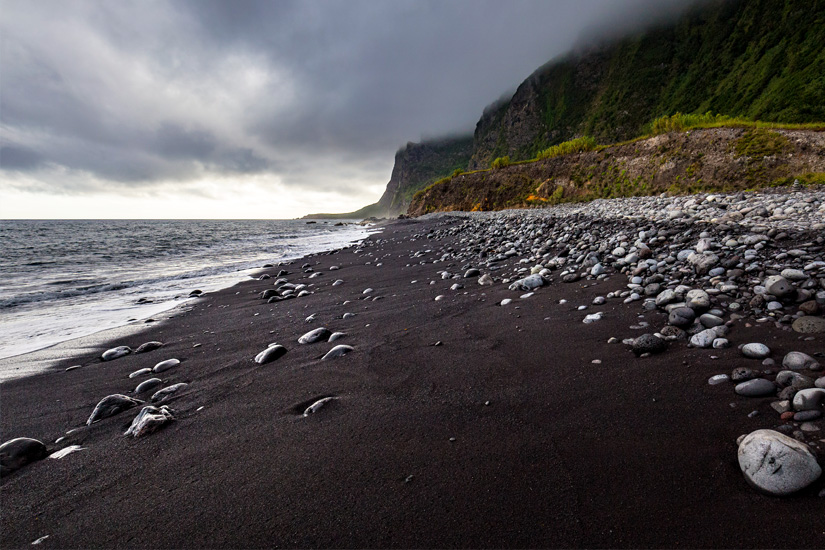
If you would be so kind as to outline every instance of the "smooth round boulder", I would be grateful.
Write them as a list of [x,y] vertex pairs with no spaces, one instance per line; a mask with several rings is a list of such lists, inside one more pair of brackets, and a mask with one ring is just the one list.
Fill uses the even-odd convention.
[[162,385],[163,381],[158,378],[151,378],[144,381],[138,385],[135,389],[133,393],[137,394],[137,395],[148,392]]
[[119,347],[112,348],[104,352],[101,357],[102,361],[110,361],[122,357],[131,353],[133,351],[127,346],[117,346]]
[[806,445],[774,430],[761,429],[748,434],[738,446],[738,462],[747,482],[753,487],[770,495],[779,496],[789,495],[808,486],[819,478],[822,471],[814,455]]
[[322,357],[322,360],[327,360],[340,357],[345,355],[354,350],[353,346],[343,345],[338,345],[334,347]]
[[809,316],[805,316],[797,319],[792,323],[792,329],[796,332],[806,334],[822,333],[825,332],[825,318]]
[[762,378],[755,378],[736,385],[734,389],[737,394],[746,397],[761,397],[775,395],[776,391],[776,388],[772,381]]
[[819,367],[819,363],[811,356],[802,352],[794,351],[790,351],[783,359],[782,364],[784,368],[792,370],[801,370],[806,369],[817,370]]
[[5,476],[18,469],[32,462],[43,459],[47,456],[47,450],[45,445],[40,441],[35,439],[23,437],[19,437],[8,441],[0,445],[0,476]]
[[333,332],[329,337],[327,341],[329,342],[333,342],[341,338],[347,337],[347,333],[341,332]]
[[326,341],[329,337],[333,333],[323,326],[303,334],[298,340],[299,344],[310,344],[318,342],[323,340]]
[[654,354],[664,352],[667,348],[667,341],[664,340],[653,334],[643,334],[635,339],[631,345],[632,350],[635,355],[639,356],[646,353]]
[[273,361],[281,357],[287,353],[287,349],[283,345],[274,344],[258,354],[256,356],[254,360],[257,364],[265,364]]
[[758,359],[763,359],[769,356],[771,352],[769,348],[765,345],[760,343],[750,343],[744,345],[741,350],[742,355],[749,358]]
[[671,310],[668,317],[668,322],[669,324],[683,329],[689,327],[693,322],[695,318],[695,313],[693,309],[686,307],[679,307]]
[[779,299],[789,298],[796,294],[796,290],[785,278],[780,275],[774,275],[767,278],[766,279],[763,284],[767,293],[776,297]]
[[102,399],[95,407],[89,418],[87,420],[86,425],[90,425],[94,422],[117,414],[123,411],[143,403],[140,401],[121,394],[113,394]]
[[155,373],[160,373],[168,370],[180,364],[180,360],[173,358],[158,363],[153,367],[152,371]]
[[478,277],[480,274],[480,270],[475,268],[471,268],[464,272],[464,278],[469,278]]
[[793,398],[793,407],[795,411],[818,410],[822,407],[822,404],[825,399],[825,389],[819,388],[811,388],[798,391]]
[[529,291],[544,286],[546,282],[540,274],[533,274],[516,281],[509,286],[509,290],[518,290]]

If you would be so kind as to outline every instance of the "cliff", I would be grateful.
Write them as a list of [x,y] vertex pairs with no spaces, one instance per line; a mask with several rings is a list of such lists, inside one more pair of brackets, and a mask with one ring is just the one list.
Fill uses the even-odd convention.
[[410,142],[397,151],[391,177],[383,194],[378,202],[367,206],[354,212],[339,214],[310,214],[304,218],[328,219],[363,218],[370,217],[391,218],[406,211],[414,194],[435,181],[448,176],[456,171],[465,169],[471,156],[473,140],[471,136],[461,136],[423,141],[419,143]]
[[600,143],[618,142],[638,136],[655,117],[677,113],[699,113],[712,112],[764,121],[805,122],[825,120],[825,12],[825,0],[737,0],[702,3],[674,23],[653,28],[604,45],[569,54],[538,69],[520,85],[511,99],[488,107],[476,125],[470,170],[487,168],[496,157],[509,156],[512,161],[533,158],[541,150],[579,135],[591,135]]

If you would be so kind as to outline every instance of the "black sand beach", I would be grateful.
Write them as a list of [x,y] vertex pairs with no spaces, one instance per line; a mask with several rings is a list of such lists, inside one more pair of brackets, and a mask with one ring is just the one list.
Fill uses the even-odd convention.
[[[581,323],[594,297],[626,287],[626,276],[552,284],[523,300],[505,285],[481,286],[471,279],[455,292],[436,272],[461,267],[429,263],[458,242],[425,239],[428,229],[454,221],[394,221],[362,248],[317,255],[266,271],[272,279],[250,281],[198,299],[190,311],[80,357],[70,357],[50,372],[0,385],[2,441],[25,435],[46,442],[51,452],[72,443],[84,448],[59,460],[43,459],[1,479],[3,548],[27,547],[40,537],[45,548],[456,547],[550,547],[822,548],[825,544],[821,479],[795,496],[774,499],[749,488],[737,464],[737,436],[780,423],[768,400],[735,396],[730,385],[708,386],[708,377],[755,364],[736,349],[689,349],[684,341],[671,343],[668,352],[638,359],[619,341],[647,331],[629,329],[643,318],[655,330],[667,323],[665,314],[613,299],[598,307],[606,316],[594,324]],[[166,383],[190,383],[167,402],[177,419],[159,432],[137,439],[123,436],[139,408],[84,426],[96,403],[108,394],[130,392],[144,378],[128,379],[129,373],[173,357],[183,362],[158,376]],[[791,349],[813,354],[824,349],[821,334],[809,341],[794,333],[740,319],[731,326],[736,342],[765,342],[778,358]],[[272,286],[279,268],[289,270],[289,282],[315,284],[310,296],[269,304],[258,295]],[[299,336],[319,326],[348,334],[336,343],[354,346],[353,353],[331,360],[319,360],[335,344],[298,345]],[[161,349],[102,363],[100,353],[116,344],[136,347],[150,339],[165,342]],[[287,355],[260,366],[252,359],[274,341],[287,347]],[[325,395],[339,398],[306,418],[304,408]],[[300,267],[305,262],[324,275],[310,280]],[[52,442],[79,427],[57,446]]]

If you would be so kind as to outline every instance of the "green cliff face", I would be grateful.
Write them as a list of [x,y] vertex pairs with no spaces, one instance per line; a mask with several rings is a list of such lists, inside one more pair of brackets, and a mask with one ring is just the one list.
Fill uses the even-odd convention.
[[533,158],[542,149],[581,135],[593,135],[599,143],[619,142],[642,134],[646,124],[662,114],[711,112],[765,121],[806,122],[825,121],[825,0],[719,0],[699,5],[673,24],[651,29],[582,53],[575,53],[546,64],[522,83],[510,100],[489,107],[477,124],[469,169],[487,168],[496,157],[509,156],[512,161]]

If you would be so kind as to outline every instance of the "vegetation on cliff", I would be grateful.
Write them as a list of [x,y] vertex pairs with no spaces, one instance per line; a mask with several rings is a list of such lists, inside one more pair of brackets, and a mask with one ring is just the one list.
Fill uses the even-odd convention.
[[507,156],[514,161],[534,158],[542,149],[587,134],[602,143],[618,142],[646,133],[645,124],[657,117],[678,112],[696,114],[711,111],[755,120],[796,123],[825,121],[825,9],[824,0],[720,0],[699,5],[675,23],[654,28],[583,53],[576,53],[545,65],[524,81],[511,99],[488,108],[477,125],[470,169],[486,168],[494,158]]

